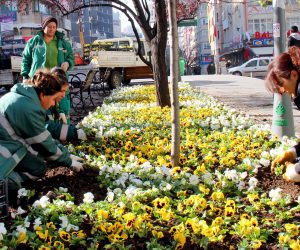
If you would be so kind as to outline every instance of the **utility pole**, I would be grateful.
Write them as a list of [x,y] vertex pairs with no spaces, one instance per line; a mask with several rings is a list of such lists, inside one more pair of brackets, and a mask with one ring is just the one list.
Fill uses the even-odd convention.
[[217,9],[218,4],[216,3],[219,1],[215,0],[214,0],[214,4],[213,2],[214,8],[214,17],[215,33],[216,31],[215,38],[215,52],[214,56],[215,70],[215,74],[219,74],[220,65],[219,62],[219,49],[218,38],[219,40],[218,33],[218,21],[219,21],[217,17],[218,14]]
[[[273,109],[272,130],[273,134],[279,137],[286,136],[295,136],[294,122],[293,115],[291,100],[290,95],[286,93],[282,94],[274,93]],[[286,31],[285,24],[286,20],[285,19],[285,1],[281,0],[273,0],[274,15],[273,18],[273,26],[274,48],[274,56],[276,57],[281,53],[285,51],[285,29]]]

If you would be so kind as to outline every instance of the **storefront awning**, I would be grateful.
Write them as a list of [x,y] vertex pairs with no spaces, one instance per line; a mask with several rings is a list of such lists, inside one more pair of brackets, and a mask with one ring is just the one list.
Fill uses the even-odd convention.
[[273,56],[274,52],[274,47],[251,47],[251,49],[254,54],[259,57],[260,56]]

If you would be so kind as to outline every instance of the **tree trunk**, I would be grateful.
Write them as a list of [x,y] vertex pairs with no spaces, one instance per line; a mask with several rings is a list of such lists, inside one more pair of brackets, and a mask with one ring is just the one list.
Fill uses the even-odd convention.
[[[170,95],[168,85],[168,81],[166,69],[165,52],[166,52],[167,38],[168,29],[166,19],[167,11],[166,6],[166,2],[161,0],[154,0],[155,7],[156,27],[156,34],[150,38],[151,58],[153,67],[154,79],[156,86],[156,91],[157,105],[162,107],[167,106],[171,107]],[[147,39],[147,36],[144,37]]]
[[151,50],[152,54],[151,57],[153,67],[154,79],[156,86],[156,95],[157,105],[161,106],[162,107],[167,106],[171,106],[169,89],[168,86],[168,80],[166,70],[165,53],[165,49],[161,44],[165,42],[161,41],[156,41],[159,39],[155,38],[151,41]]
[[172,137],[171,158],[171,162],[173,166],[179,166],[180,150],[180,122],[179,107],[178,84],[179,66],[178,39],[178,35],[176,15],[176,5],[175,7],[176,1],[174,0],[169,0],[168,3],[169,16],[170,32],[170,65],[171,87],[171,103],[172,125]]

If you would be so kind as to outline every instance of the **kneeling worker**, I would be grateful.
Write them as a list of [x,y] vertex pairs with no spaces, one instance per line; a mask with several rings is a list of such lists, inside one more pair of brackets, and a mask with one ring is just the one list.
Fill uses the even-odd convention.
[[32,84],[22,83],[16,84],[9,93],[5,94],[0,100],[0,179],[8,178],[9,189],[16,189],[20,188],[23,181],[36,180],[44,176],[46,171],[46,162],[54,162],[69,167],[74,171],[78,172],[83,170],[83,159],[74,155],[71,155],[65,147],[54,140],[51,134],[45,127],[45,122],[46,112],[51,106],[55,105],[57,99],[62,98],[68,88],[68,84],[58,78],[55,74],[45,70],[38,70],[32,79]]

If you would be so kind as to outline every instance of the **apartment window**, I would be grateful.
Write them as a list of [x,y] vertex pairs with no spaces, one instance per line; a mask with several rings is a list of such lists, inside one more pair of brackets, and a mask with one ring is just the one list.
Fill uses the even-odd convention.
[[201,30],[201,34],[200,32],[201,36],[200,34],[201,39],[204,39],[208,37],[208,30]]
[[208,43],[203,43],[202,45],[202,49],[205,50],[206,49],[210,49],[210,44]]
[[201,23],[203,25],[207,25],[208,23],[208,19],[206,18],[202,18]]
[[273,27],[273,23],[272,19],[252,19],[254,20],[249,20],[248,25],[248,30],[251,34],[255,34],[255,32],[261,32],[259,33],[268,32],[272,32]]

